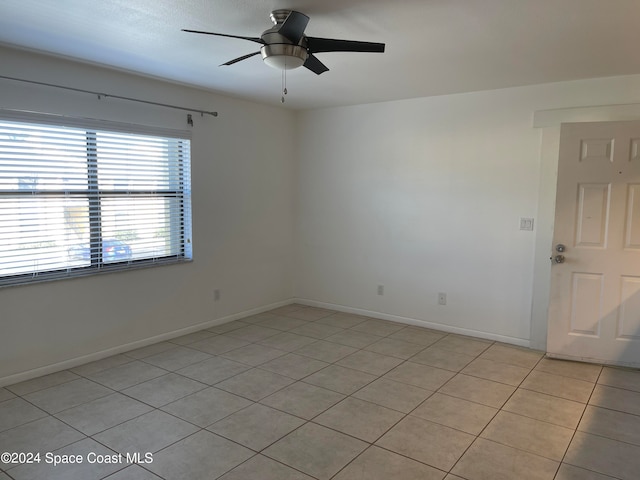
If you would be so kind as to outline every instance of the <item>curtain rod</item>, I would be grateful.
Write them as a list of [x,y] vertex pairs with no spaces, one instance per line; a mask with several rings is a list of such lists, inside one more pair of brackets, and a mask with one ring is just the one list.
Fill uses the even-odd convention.
[[173,105],[127,97],[82,89],[64,86],[42,82],[0,75],[0,79],[4,79],[9,80],[56,88],[77,92],[95,95],[99,98],[113,98],[152,105],[157,106],[191,112],[199,113],[202,115],[210,115],[214,117],[218,116],[218,111],[209,111]]

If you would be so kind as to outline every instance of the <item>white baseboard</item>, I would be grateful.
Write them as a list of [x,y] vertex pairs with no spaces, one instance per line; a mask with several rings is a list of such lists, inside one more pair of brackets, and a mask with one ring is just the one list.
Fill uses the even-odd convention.
[[415,319],[356,308],[301,298],[295,298],[294,302],[299,304],[334,310],[359,315],[386,320],[403,324],[411,325],[428,328],[441,331],[448,333],[452,333],[486,339],[528,348],[530,347],[530,340],[524,339],[457,327]]
[[226,323],[242,318],[260,313],[293,303],[293,299],[289,299],[226,316],[180,329],[117,346],[100,351],[29,370],[0,378],[0,387],[17,383],[60,371],[75,367],[111,356],[129,351],[156,343],[168,340]]

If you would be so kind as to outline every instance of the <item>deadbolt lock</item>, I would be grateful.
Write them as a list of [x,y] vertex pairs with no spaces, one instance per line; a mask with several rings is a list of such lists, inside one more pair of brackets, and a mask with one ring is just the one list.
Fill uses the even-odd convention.
[[565,245],[561,244],[558,244],[556,247],[556,251],[560,253],[565,252],[566,248]]

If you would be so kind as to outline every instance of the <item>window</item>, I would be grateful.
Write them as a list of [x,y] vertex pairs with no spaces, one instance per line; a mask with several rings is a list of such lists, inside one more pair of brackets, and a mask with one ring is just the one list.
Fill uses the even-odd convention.
[[163,130],[158,137],[157,131],[95,121],[63,119],[38,116],[34,122],[0,118],[0,285],[11,285],[149,265],[184,261],[192,259],[190,191],[190,140]]

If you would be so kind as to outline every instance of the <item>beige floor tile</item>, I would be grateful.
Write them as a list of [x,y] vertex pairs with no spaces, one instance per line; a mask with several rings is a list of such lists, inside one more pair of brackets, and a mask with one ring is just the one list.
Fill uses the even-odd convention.
[[474,435],[479,435],[480,433],[497,413],[498,409],[450,396],[436,393],[431,396],[411,413],[412,415]]
[[637,480],[640,469],[640,447],[602,437],[581,432],[576,432],[564,460],[566,463],[623,480]]
[[58,413],[56,417],[85,434],[92,435],[151,411],[151,407],[119,393],[112,394],[93,401]]
[[302,425],[306,422],[299,418],[260,404],[253,404],[209,426],[208,430],[254,450],[259,451],[267,447]]
[[379,336],[350,329],[348,329],[326,338],[325,340],[331,342],[349,346],[360,349],[376,342],[383,338]]
[[[307,423],[263,451],[263,454],[288,465],[320,480],[327,480],[332,477],[366,448],[368,444],[354,438],[312,423]],[[308,452],[314,452],[311,456]]]
[[5,401],[16,397],[17,396],[5,388],[0,387],[0,402],[4,402]]
[[124,355],[139,360],[162,352],[168,350],[175,348],[176,346],[175,344],[168,342],[161,342],[153,344],[126,352],[125,351]]
[[533,371],[525,380],[521,385],[521,388],[551,395],[583,403],[587,402],[594,387],[593,383],[571,378],[547,373],[539,371]]
[[[44,453],[50,451],[56,450],[65,446],[83,439],[85,436],[76,430],[70,427],[54,417],[48,416],[5,431],[0,434],[0,452],[39,452]],[[11,465],[3,464],[1,468],[6,469]]]
[[515,390],[514,387],[504,384],[462,374],[458,374],[448,382],[441,388],[440,393],[449,395],[496,408],[501,408]]
[[262,400],[261,403],[268,406],[305,419],[311,419],[329,408],[343,399],[344,395],[319,387],[300,382],[299,381]]
[[321,323],[338,327],[343,328],[351,328],[369,319],[366,317],[352,314],[344,313],[337,313],[330,316],[321,318],[317,320],[317,323]]
[[[205,360],[211,358],[210,355],[199,350],[180,346],[145,358],[142,360],[145,362],[170,371],[174,371]],[[202,341],[209,341],[206,339]],[[197,342],[191,345],[197,344]]]
[[276,358],[281,357],[288,353],[284,351],[256,344],[251,344],[229,351],[220,355],[222,357],[251,366],[257,366],[270,361]]
[[280,316],[272,316],[271,318],[264,320],[260,322],[260,326],[262,326],[282,331],[289,331],[293,329],[307,324],[308,322],[301,320],[288,317]]
[[350,328],[353,330],[368,333],[385,337],[397,332],[406,327],[403,324],[375,319],[370,319]]
[[90,453],[97,455],[110,456],[115,453],[90,438],[87,438],[50,453],[54,455],[67,456],[81,456],[83,462],[73,463],[61,463],[55,466],[46,462],[44,454],[41,462],[21,465],[11,470],[12,477],[18,480],[28,479],[57,480],[98,480],[124,467],[127,463],[89,463],[86,459]]
[[298,380],[308,376],[329,365],[328,363],[292,353],[290,353],[260,365],[260,368],[266,370],[282,375]]
[[483,359],[530,369],[534,368],[543,356],[543,352],[533,350],[499,343],[495,343],[479,356]]
[[636,415],[640,415],[640,392],[636,392],[619,388],[611,387],[604,385],[597,384],[589,401],[590,404]]
[[585,405],[581,403],[529,390],[518,389],[507,402],[503,408],[503,410],[568,428],[576,428],[584,411]]
[[310,337],[303,336],[294,334],[290,332],[283,332],[279,334],[257,342],[259,344],[289,352],[292,352],[304,346],[315,342],[316,340]]
[[154,410],[96,435],[92,437],[102,444],[123,455],[133,452],[149,452],[154,453],[198,431],[198,427],[158,410]]
[[427,464],[445,471],[449,471],[476,437],[417,417],[409,415],[377,441],[376,445]]
[[322,318],[329,316],[336,313],[335,311],[331,310],[313,307],[305,308],[286,313],[283,315],[293,318],[310,321],[315,321]]
[[304,382],[347,395],[351,394],[375,380],[377,376],[337,365],[331,365],[305,378]]
[[397,382],[383,377],[376,380],[352,394],[353,397],[375,403],[407,414],[434,393],[432,391],[404,383]]
[[104,370],[98,372],[87,376],[90,379],[114,390],[121,390],[143,382],[167,374],[167,371],[158,367],[139,361],[133,361],[122,365]]
[[221,477],[217,480],[314,480],[313,478],[275,461],[262,455],[256,455]]
[[309,308],[308,306],[294,303],[287,305],[265,312],[274,315],[282,315],[304,309],[305,308]]
[[602,369],[600,365],[547,358],[543,358],[537,365],[535,370],[585,381],[595,383]]
[[264,312],[244,317],[239,321],[248,324],[259,324],[263,326],[262,323],[263,322],[277,316],[270,313]]
[[640,370],[624,369],[605,367],[598,381],[601,384],[633,391],[640,392]]
[[491,346],[493,342],[462,336],[450,334],[436,343],[437,347],[460,353],[476,356],[482,353]]
[[615,480],[614,478],[567,464],[563,463],[560,467],[556,476],[554,480]]
[[321,323],[314,322],[310,322],[290,330],[292,331],[290,332],[300,335],[311,337],[317,339],[323,339],[330,336],[340,332],[344,329],[342,328]]
[[208,328],[205,330],[218,334],[224,334],[237,329],[248,325],[250,323],[239,321],[232,321],[225,323]]
[[153,462],[144,466],[163,478],[183,478],[191,480],[207,480],[218,477],[252,457],[254,453],[250,450],[207,431],[201,431],[170,446],[155,454]]
[[145,469],[137,465],[132,465],[119,471],[112,475],[105,477],[105,480],[162,480],[161,478]]
[[433,344],[447,335],[447,334],[424,328],[414,327],[406,327],[388,336],[391,338],[405,341],[418,344],[426,347]]
[[258,401],[272,394],[294,382],[294,380],[290,378],[270,372],[254,368],[216,384],[216,387],[237,395],[247,398],[254,401]]
[[198,350],[211,355],[220,355],[235,349],[248,345],[251,342],[224,334],[195,342],[189,345],[189,348]]
[[226,335],[250,342],[256,342],[276,335],[282,332],[279,330],[266,327],[261,325],[251,325],[230,331]]
[[123,390],[122,393],[157,408],[208,387],[207,385],[177,374],[172,373],[162,376]]
[[250,369],[249,365],[244,364],[220,357],[213,357],[202,362],[196,363],[176,371],[179,374],[209,385],[212,385]]
[[357,351],[355,348],[321,340],[305,346],[295,351],[295,353],[326,362],[331,363],[335,362]]
[[455,375],[453,372],[438,368],[419,364],[407,361],[389,372],[384,378],[416,386],[428,390],[435,391],[443,385]]
[[337,365],[365,372],[374,375],[382,375],[402,363],[402,359],[363,350],[360,350],[336,362]]
[[168,341],[171,343],[184,346],[204,339],[209,338],[215,335],[214,333],[206,330],[202,330],[188,334],[177,337]]
[[430,346],[416,355],[410,358],[410,362],[418,363],[452,371],[458,372],[468,365],[472,361],[477,357],[455,352],[435,346]]
[[67,370],[58,372],[22,382],[5,387],[8,391],[21,396],[34,392],[79,379],[81,377],[70,371]]
[[630,414],[593,406],[589,405],[586,409],[577,430],[640,446],[640,416]]
[[121,354],[112,356],[76,367],[71,369],[71,371],[79,375],[86,376],[111,368],[134,361],[131,357]]
[[332,479],[335,480],[389,480],[393,479],[402,480],[442,480],[445,474],[444,472],[424,464],[394,453],[372,445]]
[[214,387],[210,387],[178,400],[163,407],[162,410],[191,423],[202,427],[206,427],[230,415],[251,405],[252,402],[242,397],[218,389]]
[[487,360],[478,358],[465,367],[462,371],[464,374],[486,379],[514,386],[518,386],[531,371],[527,368],[495,362],[491,360]]
[[483,439],[478,438],[462,457],[451,472],[468,480],[552,480],[558,467],[558,462],[507,446]]
[[481,437],[509,446],[545,457],[557,461],[561,461],[570,442],[574,431],[570,429],[508,412],[500,411],[482,433]]
[[314,418],[314,422],[355,437],[370,443],[374,442],[402,418],[405,414],[365,401],[348,397],[318,416]]
[[82,378],[79,379],[25,395],[24,399],[49,413],[53,414],[111,394],[112,390],[92,381]]
[[408,359],[425,348],[424,346],[396,339],[384,338],[366,347],[365,350],[402,359]]
[[15,397],[0,403],[0,432],[4,431],[43,417],[47,417],[47,413],[28,402],[18,397]]

